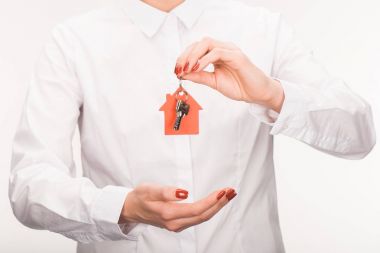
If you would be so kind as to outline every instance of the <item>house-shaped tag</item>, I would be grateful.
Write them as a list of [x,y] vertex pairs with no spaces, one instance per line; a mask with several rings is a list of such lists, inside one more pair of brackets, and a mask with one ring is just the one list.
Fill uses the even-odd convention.
[[165,135],[192,135],[199,134],[199,110],[202,110],[202,108],[193,98],[189,93],[187,96],[186,103],[190,105],[190,108],[188,114],[182,118],[179,130],[174,130],[174,126],[176,118],[176,102],[177,104],[176,94],[183,88],[179,87],[177,91],[172,94],[166,94],[166,100],[164,104],[160,107],[159,111],[164,111],[165,125]]

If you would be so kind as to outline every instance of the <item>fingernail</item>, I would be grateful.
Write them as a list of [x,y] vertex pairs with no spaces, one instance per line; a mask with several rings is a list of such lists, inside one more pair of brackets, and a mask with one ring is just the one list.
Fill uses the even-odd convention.
[[182,73],[182,67],[180,66],[178,66],[177,73],[176,72],[177,76]]
[[230,195],[229,201],[231,201],[237,194],[235,191],[234,193],[231,197]]
[[195,66],[194,64],[194,68],[193,66],[192,71],[196,71],[199,67],[199,66],[200,65],[198,61]]
[[176,64],[174,71],[175,74],[178,75],[178,66]]
[[226,191],[224,190],[220,192],[219,192],[217,196],[217,200],[219,200],[225,195]]
[[175,194],[177,198],[186,199],[188,196],[188,191],[181,189],[177,189]]
[[230,189],[226,194],[227,199],[230,200],[236,196],[235,190],[234,189]]
[[186,63],[183,70],[185,73],[187,71],[189,66],[189,62],[186,62]]

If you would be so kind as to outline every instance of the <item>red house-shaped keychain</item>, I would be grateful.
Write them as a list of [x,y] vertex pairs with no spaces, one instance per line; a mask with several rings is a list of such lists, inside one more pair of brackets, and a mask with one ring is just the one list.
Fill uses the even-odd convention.
[[178,130],[174,130],[174,125],[177,117],[176,113],[177,95],[184,88],[180,87],[172,94],[166,94],[166,99],[165,103],[161,106],[159,110],[164,111],[165,125],[165,135],[192,135],[199,134],[199,110],[202,110],[202,108],[193,98],[190,94],[186,93],[186,102],[190,107],[187,115],[183,117]]

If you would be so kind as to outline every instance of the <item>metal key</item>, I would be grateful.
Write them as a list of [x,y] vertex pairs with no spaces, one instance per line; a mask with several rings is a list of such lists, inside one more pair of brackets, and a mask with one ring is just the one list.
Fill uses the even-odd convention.
[[177,100],[176,109],[176,118],[174,126],[174,130],[177,131],[179,130],[181,122],[184,116],[188,114],[190,108],[189,104],[188,104],[184,101],[180,99]]

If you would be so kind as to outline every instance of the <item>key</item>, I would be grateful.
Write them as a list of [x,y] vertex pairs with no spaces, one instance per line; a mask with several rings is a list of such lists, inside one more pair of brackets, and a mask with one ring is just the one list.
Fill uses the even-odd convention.
[[174,126],[174,130],[178,131],[180,127],[181,122],[184,116],[188,114],[190,108],[189,104],[188,104],[184,101],[180,99],[178,101],[177,99],[176,110],[176,118]]

